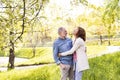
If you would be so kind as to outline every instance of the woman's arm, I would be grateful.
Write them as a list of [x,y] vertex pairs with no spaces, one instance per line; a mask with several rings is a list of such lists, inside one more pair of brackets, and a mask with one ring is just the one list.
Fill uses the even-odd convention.
[[73,46],[70,50],[59,54],[61,56],[66,56],[72,54],[80,47],[81,43],[83,43],[79,37],[78,40],[77,38]]

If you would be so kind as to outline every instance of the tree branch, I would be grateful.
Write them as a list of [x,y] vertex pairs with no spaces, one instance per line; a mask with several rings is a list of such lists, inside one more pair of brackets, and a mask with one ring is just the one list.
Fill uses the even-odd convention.
[[16,38],[14,42],[15,42],[22,37],[23,33],[24,33],[25,23],[25,19],[26,9],[26,5],[25,0],[23,0],[23,12],[22,25],[22,30],[20,35]]
[[35,19],[39,14],[43,6],[43,0],[41,4],[40,2],[40,6],[38,11],[34,17],[29,21],[26,23],[29,23]]
[[11,6],[7,7],[9,6],[4,6],[0,7],[1,8],[15,8],[19,6],[17,5],[13,7]]
[[37,0],[35,2],[28,7],[29,9],[31,7],[39,1]]

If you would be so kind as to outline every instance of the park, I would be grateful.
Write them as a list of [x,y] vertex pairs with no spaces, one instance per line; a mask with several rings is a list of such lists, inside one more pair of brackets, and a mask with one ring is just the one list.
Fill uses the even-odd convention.
[[59,37],[58,32],[58,28],[60,27],[64,27],[67,31],[67,37],[73,39],[73,29],[78,26],[79,26],[85,29],[86,33],[86,39],[85,43],[86,43],[87,50],[86,55],[87,53],[88,60],[90,67],[90,69],[83,72],[83,75],[82,80],[120,80],[120,0],[0,0],[0,80],[60,80],[61,75],[59,67],[60,66],[55,63],[53,56],[53,44],[55,40]]

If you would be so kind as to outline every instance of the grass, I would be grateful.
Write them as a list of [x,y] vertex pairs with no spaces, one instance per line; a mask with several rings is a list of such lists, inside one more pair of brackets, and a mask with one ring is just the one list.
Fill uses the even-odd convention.
[[[27,53],[26,49],[22,49],[24,51],[21,51],[21,49],[16,52],[18,53],[16,56],[20,55],[18,56],[21,57],[30,56],[26,58],[31,58],[27,61],[15,64],[16,65],[31,65],[45,63],[50,63],[54,62],[52,52],[52,48],[50,47],[39,47],[41,48],[37,48],[36,51],[36,56],[32,58],[30,57],[34,54],[32,54],[32,50],[31,48],[27,49],[29,52],[31,51],[31,53],[28,53]],[[25,50],[26,54],[24,52]],[[24,54],[25,54],[25,55],[24,56]]]
[[[25,48],[17,49],[15,54],[17,58],[18,57],[31,59],[32,58],[36,58],[46,56],[47,53],[48,56],[52,55],[53,54],[52,51],[52,47],[38,47],[40,48],[36,48],[36,53],[35,57],[31,57],[33,56],[32,49],[33,48]],[[97,54],[102,52],[106,50],[106,46],[99,45],[101,46],[97,45],[92,45],[94,46],[87,46],[87,54]],[[49,54],[50,54],[51,55],[49,55]]]
[[[34,57],[33,56],[32,48],[19,48],[18,49],[17,48],[15,53],[16,57],[27,58],[29,59]],[[36,48],[36,52],[35,57],[44,56],[42,55],[48,54],[52,52],[52,48],[50,47],[38,47],[40,48]]]
[[[103,56],[90,59],[89,58],[90,67],[92,68],[86,71],[84,71],[83,75],[83,79],[81,80],[120,80],[120,75],[119,77],[120,73],[120,52],[117,52],[113,54],[108,54]],[[17,71],[19,70],[14,70],[6,72],[1,72],[0,75],[0,80],[60,80],[60,74],[59,67],[55,65],[50,65],[52,66],[48,66],[40,67],[35,69],[21,70]]]
[[100,57],[93,58],[89,60],[91,69],[87,71],[84,72],[83,76],[83,80],[120,80],[120,52],[115,52],[117,53],[105,55]]
[[[31,65],[37,64],[35,65],[39,64],[48,63],[53,63],[54,62],[53,58],[52,47],[38,47],[40,48],[36,48],[36,53],[35,57],[31,57],[33,56],[32,49],[33,48],[20,48],[16,49],[15,55],[16,57],[27,58],[28,60],[24,62],[16,63],[15,62],[15,66]],[[87,54],[97,54],[101,53],[106,50],[106,46],[99,46],[95,45],[97,46],[87,46]],[[6,66],[7,64],[6,65],[2,65],[2,63],[0,66]]]
[[[54,62],[53,57],[52,48],[50,47],[45,48],[47,47],[45,47],[41,47],[43,48],[37,48],[36,57],[32,58],[25,62],[15,64],[17,65],[15,66],[22,65],[31,65],[35,64],[48,63],[53,63]],[[96,54],[101,53],[106,50],[106,46],[89,46],[87,47],[88,51],[87,50],[88,53],[86,54]],[[21,50],[21,49],[16,52],[18,53],[20,53],[15,56],[18,56],[19,55],[19,57],[23,57],[27,56],[31,57],[30,54],[32,55],[32,53],[29,53],[30,51],[31,50],[33,49],[24,49]],[[28,52],[27,54],[27,50],[28,50]]]
[[[46,66],[34,69],[20,70],[13,70],[6,72],[4,72],[0,73],[0,80],[53,80],[51,76],[53,74],[54,76],[54,72],[59,72],[56,70],[59,70],[57,66],[55,65],[51,65],[53,66]],[[58,78],[60,77],[56,77],[56,79],[54,80],[60,80]]]
[[[32,65],[37,64],[35,65],[45,63],[50,63],[54,62],[52,52],[52,48],[50,47],[38,47],[40,48],[36,48],[36,53],[35,57],[31,57],[33,56],[32,49],[33,48],[22,48],[16,49],[15,56],[21,58],[27,58],[28,60],[24,62],[19,63],[15,63],[15,66],[28,65]],[[7,66],[7,64],[1,64],[0,66]]]

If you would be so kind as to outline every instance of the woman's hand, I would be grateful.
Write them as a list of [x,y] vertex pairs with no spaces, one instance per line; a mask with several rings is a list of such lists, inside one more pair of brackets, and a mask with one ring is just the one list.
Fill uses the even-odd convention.
[[61,53],[60,54],[59,52],[58,57],[61,57]]

